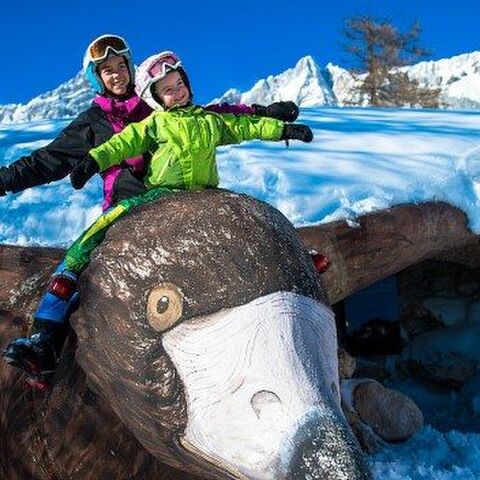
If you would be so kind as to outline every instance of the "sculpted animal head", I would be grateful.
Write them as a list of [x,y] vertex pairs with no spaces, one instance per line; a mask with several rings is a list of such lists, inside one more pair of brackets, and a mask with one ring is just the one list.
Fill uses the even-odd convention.
[[143,446],[156,457],[176,467],[210,478],[239,478],[278,479],[287,478],[364,479],[371,478],[365,461],[340,411],[335,323],[323,285],[293,226],[275,208],[251,198],[217,190],[173,195],[139,209],[112,227],[81,280],[81,306],[72,323],[79,337],[77,358],[91,385],[109,404]]

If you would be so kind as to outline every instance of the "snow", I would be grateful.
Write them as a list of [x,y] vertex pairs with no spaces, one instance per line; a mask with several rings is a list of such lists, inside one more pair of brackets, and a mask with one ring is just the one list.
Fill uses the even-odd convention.
[[292,142],[288,150],[281,144],[252,143],[240,146],[222,148],[219,157],[219,168],[223,186],[264,199],[278,208],[297,225],[308,225],[345,218],[353,220],[361,214],[395,204],[424,202],[433,200],[446,202],[459,207],[469,215],[471,227],[478,232],[480,228],[478,187],[480,170],[480,147],[477,140],[480,127],[480,115],[473,113],[433,111],[314,108],[302,110],[302,119],[314,129],[316,139],[309,145]]
[[[280,209],[297,226],[314,224],[345,218],[354,225],[357,216],[396,204],[443,201],[461,208],[468,216],[470,228],[480,234],[480,111],[381,109],[311,107],[302,109],[300,120],[313,128],[316,137],[311,144],[291,143],[287,150],[284,143],[251,142],[219,149],[218,158],[221,186],[265,200]],[[423,390],[419,386],[400,380],[395,386],[418,400],[428,424],[420,434],[403,444],[389,446],[371,459],[376,478],[388,480],[405,479],[480,479],[478,419],[480,412],[480,380],[475,376],[457,395]],[[101,185],[97,178],[80,191],[73,191],[67,179],[0,199],[0,244],[67,246],[100,214]],[[51,141],[68,124],[66,120],[43,120],[24,124],[0,125],[0,165],[9,164],[19,156]],[[453,344],[477,358],[476,344],[464,330],[459,334],[422,347],[430,355],[436,354],[439,343]],[[448,301],[430,305],[453,323],[459,307]],[[480,306],[478,302],[470,305],[469,322],[478,324]]]
[[468,433],[462,433],[454,430],[442,433],[428,426],[417,435],[407,442],[402,444],[391,446],[380,454],[376,456],[373,462],[374,479],[391,480],[476,480],[480,477],[480,440],[478,434]]
[[[448,111],[318,108],[305,108],[299,119],[311,126],[316,136],[310,145],[292,141],[288,149],[283,142],[271,143],[257,141],[218,149],[218,163],[222,187],[252,195],[276,206],[297,226],[347,219],[354,222],[356,217],[365,213],[397,204],[442,201],[458,207],[468,214],[470,228],[480,233],[480,113],[473,111]],[[100,212],[101,184],[97,178],[80,191],[73,190],[67,179],[9,196],[0,203],[0,242],[15,244],[66,245],[76,238]],[[62,120],[36,122],[13,126],[0,126],[0,164],[6,164],[53,139],[67,123]]]

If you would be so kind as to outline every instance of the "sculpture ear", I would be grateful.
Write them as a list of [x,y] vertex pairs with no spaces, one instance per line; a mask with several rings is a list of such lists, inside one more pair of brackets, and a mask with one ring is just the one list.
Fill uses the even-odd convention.
[[183,296],[179,289],[173,284],[165,282],[155,287],[150,291],[147,302],[147,319],[150,325],[158,332],[163,332],[171,327],[181,318],[183,309]]

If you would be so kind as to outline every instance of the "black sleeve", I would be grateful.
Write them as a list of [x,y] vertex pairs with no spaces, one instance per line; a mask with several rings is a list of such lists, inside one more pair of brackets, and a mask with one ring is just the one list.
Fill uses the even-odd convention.
[[48,183],[62,178],[68,175],[72,169],[88,152],[93,147],[94,137],[92,130],[91,122],[88,111],[81,114],[64,129],[56,139],[46,146],[35,151],[28,155],[17,160],[6,167],[0,168],[0,178],[3,182],[6,191],[18,192],[27,188]]

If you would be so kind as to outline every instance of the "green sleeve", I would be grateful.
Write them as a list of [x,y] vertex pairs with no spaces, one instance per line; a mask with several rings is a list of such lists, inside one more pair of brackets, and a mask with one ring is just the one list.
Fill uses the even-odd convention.
[[95,159],[99,166],[101,172],[112,166],[119,164],[126,159],[139,155],[153,148],[155,142],[153,133],[155,121],[154,116],[151,116],[140,122],[131,124],[124,128],[121,132],[114,135],[106,142],[90,150],[88,154]]
[[221,145],[233,144],[255,139],[275,141],[279,141],[284,127],[284,122],[271,118],[246,115],[221,114],[224,125],[221,140]]

